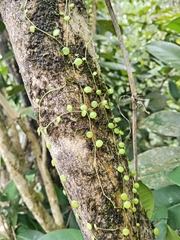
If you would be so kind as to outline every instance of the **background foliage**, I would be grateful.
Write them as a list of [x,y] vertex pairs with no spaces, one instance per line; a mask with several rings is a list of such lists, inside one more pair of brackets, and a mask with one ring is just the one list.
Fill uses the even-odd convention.
[[[180,1],[134,1],[128,1],[114,1],[114,5],[123,33],[124,40],[131,62],[137,88],[138,95],[142,98],[138,110],[138,142],[139,168],[140,188],[139,192],[141,201],[151,221],[160,229],[160,233],[157,237],[158,240],[179,239],[180,219],[180,146],[179,142],[180,138],[180,48]],[[131,133],[130,129],[131,123],[131,95],[125,65],[111,21],[104,2],[100,0],[97,3],[97,30],[94,38],[96,50],[99,55],[102,73],[108,86],[114,89],[114,93],[112,97],[112,107],[115,115],[121,118],[119,125],[125,133],[124,138],[126,145],[129,161],[132,161],[130,167],[133,168]],[[66,224],[68,229],[55,231],[48,234],[44,233],[41,227],[35,220],[24,204],[13,181],[9,181],[5,186],[1,186],[0,197],[1,206],[0,210],[2,218],[12,229],[18,240],[23,239],[32,240],[65,239],[78,240],[83,239],[67,199],[62,190],[55,185],[56,191]],[[5,91],[11,105],[17,110],[24,114],[24,118],[28,116],[35,119],[31,107],[23,107],[20,93],[24,91],[23,84],[16,85],[6,62],[14,56],[11,50],[4,53],[0,60],[0,89]],[[44,189],[36,175],[36,166],[32,163],[25,173],[29,181],[33,182],[38,195],[46,209],[50,210]],[[93,1],[87,0],[87,9],[92,23],[92,7]],[[7,232],[0,234],[0,239],[8,239],[9,234],[7,226]],[[0,21],[0,32],[5,30],[4,24]],[[1,158],[1,168],[5,167]]]

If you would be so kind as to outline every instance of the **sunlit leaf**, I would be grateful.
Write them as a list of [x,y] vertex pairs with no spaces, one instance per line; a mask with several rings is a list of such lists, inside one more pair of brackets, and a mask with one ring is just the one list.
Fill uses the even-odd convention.
[[162,61],[164,63],[173,68],[180,70],[180,63],[179,65],[180,59],[180,47],[177,45],[173,43],[169,42],[161,41],[156,41],[158,42],[153,42],[146,45],[146,47],[147,51],[158,59]]
[[180,17],[179,17],[177,18],[176,18],[167,24],[166,23],[165,28],[168,28],[177,32],[180,33]]
[[144,128],[164,136],[168,136],[179,137],[180,135],[180,113],[168,110],[164,110],[153,114],[144,119],[141,124],[141,128]]
[[166,235],[164,240],[180,240],[180,238],[176,232],[174,231],[168,226],[167,234]]
[[139,195],[141,203],[146,212],[149,219],[151,219],[153,213],[154,207],[154,198],[152,193],[150,189],[144,184],[143,183],[142,181],[139,181],[140,186],[138,190]]

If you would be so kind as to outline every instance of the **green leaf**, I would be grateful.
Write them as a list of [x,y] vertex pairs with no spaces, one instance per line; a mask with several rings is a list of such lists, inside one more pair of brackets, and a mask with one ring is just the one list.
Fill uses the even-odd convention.
[[[122,63],[118,63],[106,61],[104,63],[103,61],[100,63],[101,67],[108,68],[113,70],[120,71],[121,70],[126,71],[126,66]],[[131,70],[134,72],[135,72],[135,70],[132,66]]]
[[152,193],[150,189],[144,184],[143,183],[142,181],[139,181],[140,186],[138,190],[139,195],[141,203],[146,212],[149,219],[151,218],[153,213],[154,207],[154,198]]
[[0,62],[3,61],[5,61],[14,57],[14,54],[12,50],[9,51],[5,54],[1,57],[3,58],[0,58]]
[[49,233],[40,238],[39,240],[53,240],[51,239],[56,240],[84,240],[83,236],[82,235],[80,230],[74,229],[63,229],[61,230],[57,230]]
[[5,194],[7,198],[7,200],[11,200],[18,196],[19,194],[18,190],[13,180],[9,181],[7,185],[5,187],[3,191],[4,195]]
[[1,69],[1,73],[5,79],[6,75],[7,77],[8,71],[8,67],[6,67],[2,66]]
[[20,113],[19,111],[20,114],[24,114],[35,120],[36,120],[36,119],[33,108],[31,107],[28,107],[20,109]]
[[173,81],[169,80],[168,84],[169,86],[169,90],[172,97],[177,101],[180,97],[180,92],[177,86]]
[[[156,189],[162,187],[166,186],[171,184],[171,183],[168,177],[169,172],[171,172],[175,167],[179,166],[179,161],[176,160],[180,157],[180,147],[169,147],[165,146],[163,147],[157,147],[142,153],[138,155],[138,163],[139,179],[141,180],[150,188]],[[133,168],[133,160],[130,167]]]
[[0,23],[0,32],[2,32],[5,28],[5,26],[3,22],[1,20]]
[[158,59],[162,62],[173,68],[180,70],[180,63],[179,65],[180,59],[180,47],[177,45],[173,43],[162,41],[156,41],[158,42],[153,42],[146,45],[146,47],[147,51]]
[[178,204],[173,206],[169,208],[168,209],[168,225],[174,230],[178,230],[180,227],[180,203]]
[[149,109],[154,112],[159,111],[165,108],[166,104],[166,97],[163,95],[158,91],[154,91],[150,92],[150,93],[146,95],[146,98],[150,100],[148,104],[148,109]]
[[164,206],[168,208],[180,203],[180,187],[176,185],[169,185],[171,186],[164,187],[153,191],[153,193],[155,201],[155,206]]
[[75,217],[73,213],[72,212],[71,217],[69,222],[69,226],[67,227],[75,229],[79,229],[79,225],[78,225]]
[[62,206],[69,206],[70,205],[68,200],[67,197],[68,196],[65,196],[62,189],[60,188],[55,184],[54,185],[55,189],[58,199],[59,204]]
[[180,240],[180,238],[175,231],[173,231],[168,225],[168,228],[166,236],[164,240]]
[[11,223],[11,226],[14,227],[17,225],[18,214],[17,209],[18,211],[18,204],[17,204],[15,209],[13,206],[13,209],[10,205],[9,209],[9,213],[8,214],[11,220],[10,219]]
[[15,86],[12,87],[12,90],[8,91],[8,95],[10,96],[18,94],[20,92],[25,91],[24,85],[22,84]]
[[118,63],[108,61],[104,61],[100,63],[101,67],[107,68],[118,71],[122,70],[126,70],[126,69],[125,65]]
[[111,20],[107,20],[103,19],[104,20],[98,20],[97,23],[97,29],[100,29],[98,30],[102,29],[107,32],[108,31],[112,33],[114,35],[116,35],[113,24]]
[[158,228],[160,233],[159,234],[157,237],[158,240],[164,240],[165,237],[167,232],[167,220],[165,219],[161,219],[156,225],[155,223],[155,227],[157,227]]
[[3,76],[1,72],[0,73],[0,89],[7,87],[7,83],[5,81]]
[[162,219],[166,219],[166,223],[167,222],[168,216],[168,210],[166,206],[156,206],[152,217],[151,220],[151,221],[156,222]]
[[178,167],[174,169],[172,169],[174,170],[170,172],[168,176],[171,181],[179,186],[180,186],[180,166]]
[[29,170],[25,171],[25,175],[29,182],[34,182],[36,173],[35,170],[27,169]]
[[165,28],[168,28],[177,32],[180,33],[180,17],[177,17],[177,18],[173,20],[167,24],[166,23]]
[[26,231],[22,232],[17,235],[17,240],[37,240],[41,238],[41,237],[46,234],[44,234],[41,232],[36,230],[26,229]]
[[19,227],[17,228],[16,233],[18,235],[22,235],[20,234],[28,229],[34,229],[42,231],[40,230],[42,229],[36,221],[34,221],[34,218],[33,220],[29,211],[27,214],[21,213],[18,214],[18,223]]
[[141,128],[144,128],[164,136],[180,137],[180,113],[178,112],[164,110],[153,114],[143,120],[142,123]]

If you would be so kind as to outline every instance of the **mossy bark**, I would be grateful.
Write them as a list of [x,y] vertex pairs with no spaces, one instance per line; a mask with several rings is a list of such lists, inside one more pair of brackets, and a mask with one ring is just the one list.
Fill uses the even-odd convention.
[[[133,213],[131,208],[127,210],[123,208],[123,202],[119,199],[122,192],[128,193],[128,198],[131,202],[134,197],[132,193],[133,177],[128,181],[123,180],[124,174],[129,176],[128,163],[124,155],[119,155],[117,145],[120,140],[120,136],[107,127],[108,123],[113,121],[113,116],[108,108],[109,102],[105,107],[101,105],[102,100],[108,100],[107,90],[101,75],[96,54],[93,47],[86,12],[86,8],[82,0],[71,0],[76,6],[69,8],[68,1],[48,0],[28,0],[26,6],[21,6],[22,1],[2,0],[0,10],[11,40],[26,90],[36,114],[41,131],[44,132],[59,175],[65,175],[67,179],[63,184],[70,202],[77,201],[80,207],[73,209],[79,225],[86,240],[95,239],[128,239],[142,239],[150,240],[155,239],[151,225],[142,210],[140,205],[137,205],[137,212]],[[88,112],[86,116],[81,117],[80,104],[87,104]],[[75,67],[74,61],[77,57],[84,59],[82,65]],[[102,148],[97,148],[95,143],[98,138],[104,142]],[[63,55],[62,48],[66,46],[70,49],[70,55]],[[64,16],[60,16],[60,11],[71,17],[68,23],[64,20]],[[53,29],[60,29],[60,36],[52,37]],[[93,91],[88,94],[84,93],[83,88],[89,85]],[[86,131],[92,131],[94,135],[91,140],[86,137]],[[93,101],[97,101],[99,105],[94,110],[89,104]],[[94,111],[98,114],[94,120],[89,117],[90,111]],[[122,232],[124,228],[129,228],[130,234],[125,237]],[[124,167],[124,171],[121,175],[116,168],[120,165]],[[33,23],[36,27],[35,33],[31,33],[29,29]],[[66,109],[67,105],[72,105],[73,110],[70,114]],[[96,94],[96,89],[101,89],[102,96]],[[92,224],[92,230],[87,230],[87,223]],[[140,223],[140,227],[136,227],[136,222]]]

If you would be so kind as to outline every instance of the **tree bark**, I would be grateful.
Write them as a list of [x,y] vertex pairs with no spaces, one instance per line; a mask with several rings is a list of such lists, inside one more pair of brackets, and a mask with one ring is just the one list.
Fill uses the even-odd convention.
[[[128,240],[137,239],[155,240],[151,226],[140,205],[136,205],[137,213],[132,211],[134,197],[139,197],[132,192],[134,178],[129,175],[128,161],[124,155],[119,154],[118,145],[121,135],[115,133],[113,129],[108,128],[108,123],[113,122],[113,117],[109,107],[109,102],[106,88],[100,72],[96,54],[93,47],[86,12],[86,8],[82,0],[74,0],[70,2],[76,5],[71,8],[68,1],[60,0],[28,0],[26,6],[21,6],[22,0],[1,0],[0,11],[4,22],[7,28],[28,96],[35,111],[40,128],[44,135],[59,174],[63,180],[63,185],[85,239],[124,239]],[[131,208],[125,209],[120,196],[123,192],[128,195],[128,199],[131,203]],[[88,106],[87,116],[82,117],[80,107],[83,103]],[[67,46],[70,50],[69,55],[64,55],[62,49]],[[86,138],[86,131],[93,131],[93,138]],[[90,85],[92,92],[86,94],[83,88]],[[53,36],[53,29],[59,29],[61,33],[57,36]],[[84,60],[78,67],[74,61],[79,58]],[[96,140],[103,140],[102,147],[96,146]],[[69,16],[70,20],[66,22],[60,12],[64,12],[65,16]],[[91,101],[98,101],[98,106],[93,109]],[[117,171],[118,165],[124,168],[123,174]],[[96,111],[97,118],[91,118],[90,113]],[[129,229],[129,233],[126,237],[123,233],[124,228]],[[100,96],[95,93],[98,88],[103,92]],[[30,32],[30,26],[35,26],[35,33]],[[67,110],[67,105],[72,105],[72,112]],[[108,100],[106,106],[102,105],[102,100]],[[128,175],[130,179],[128,181],[124,180],[124,175]],[[140,223],[140,227],[136,227],[136,223]]]

